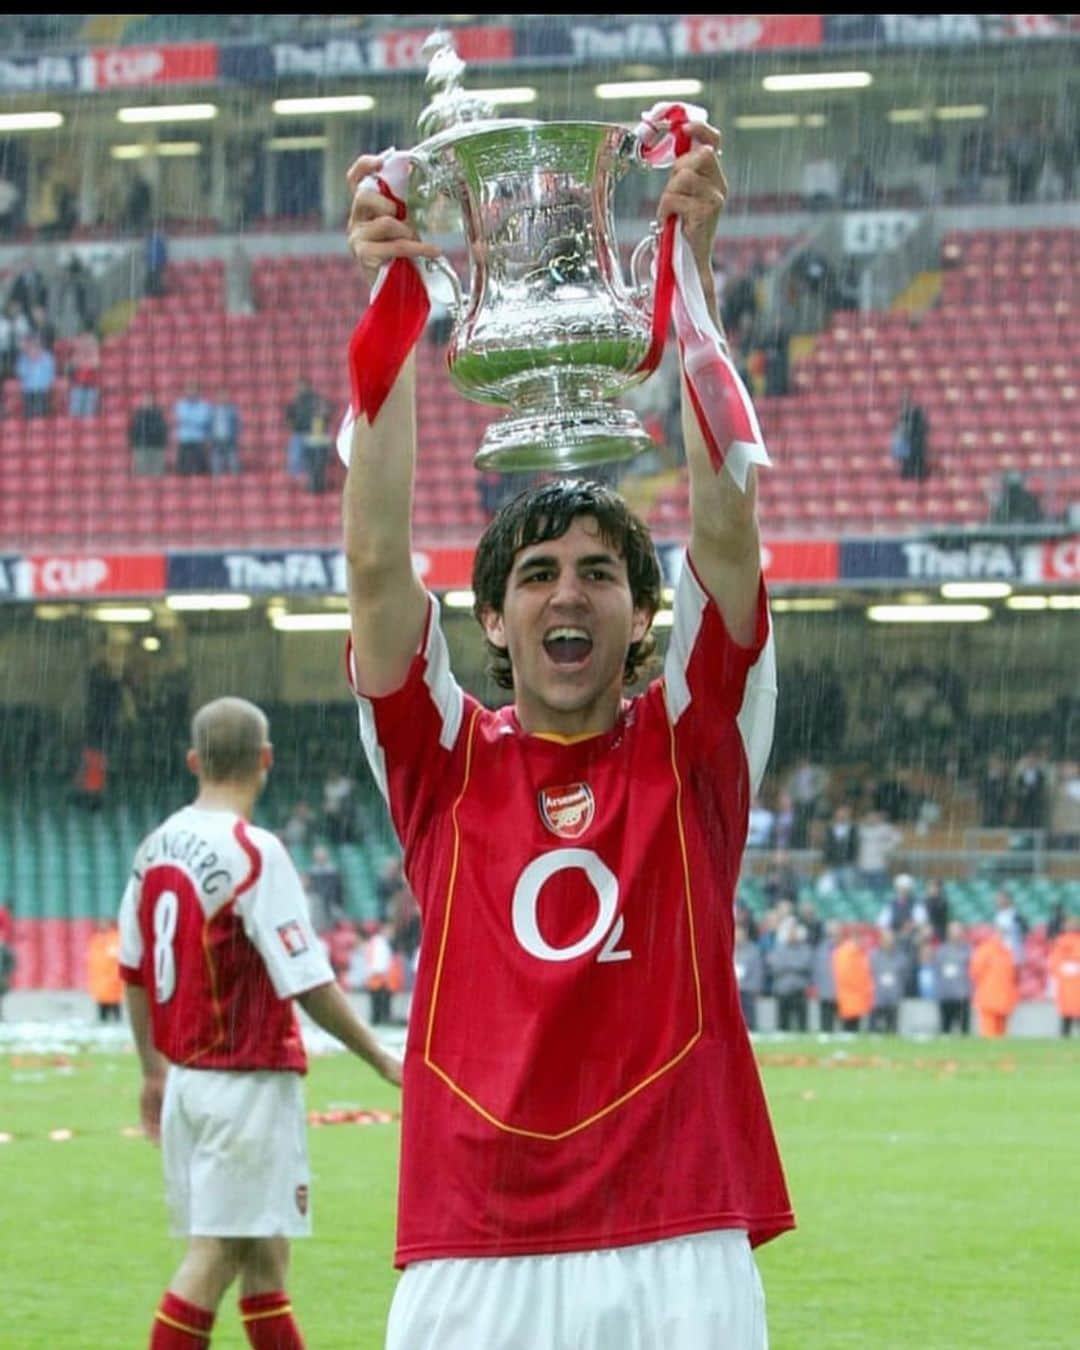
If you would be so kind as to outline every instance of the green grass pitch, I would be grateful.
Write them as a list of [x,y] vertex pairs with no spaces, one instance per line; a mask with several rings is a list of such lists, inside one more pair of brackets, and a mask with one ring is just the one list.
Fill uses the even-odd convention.
[[[1077,1188],[1080,1124],[1080,1042],[852,1040],[762,1040],[757,1047],[800,1227],[759,1251],[774,1350],[1060,1350],[1080,1343],[1080,1192]],[[166,1235],[158,1154],[146,1141],[125,1133],[136,1120],[137,1068],[130,1052],[93,1051],[64,1055],[7,1051],[0,1067],[0,1182],[2,1199],[0,1345],[11,1350],[96,1350],[145,1346],[151,1312],[182,1248]],[[395,1278],[391,1262],[398,1125],[335,1124],[311,1129],[315,1237],[294,1244],[290,1291],[310,1350],[377,1350]],[[309,1111],[355,1106],[395,1108],[395,1094],[354,1059],[332,1054],[314,1059],[307,1085]],[[230,1293],[219,1316],[214,1343],[218,1350],[246,1347]]]

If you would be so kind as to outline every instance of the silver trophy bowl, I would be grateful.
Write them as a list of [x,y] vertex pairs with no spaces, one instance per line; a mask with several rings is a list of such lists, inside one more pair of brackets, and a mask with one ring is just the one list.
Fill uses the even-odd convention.
[[460,121],[444,107],[426,125],[440,128],[410,152],[414,199],[421,212],[442,194],[459,207],[470,271],[466,286],[445,257],[430,265],[450,281],[453,325],[448,351],[448,369],[454,385],[470,400],[507,407],[507,414],[491,424],[473,460],[478,469],[502,471],[573,470],[632,457],[653,444],[634,412],[613,400],[646,376],[638,371],[651,340],[651,289],[647,273],[656,231],[639,243],[629,263],[630,282],[625,281],[613,224],[613,190],[627,168],[644,165],[636,136],[623,126],[597,122],[548,122],[475,116]]

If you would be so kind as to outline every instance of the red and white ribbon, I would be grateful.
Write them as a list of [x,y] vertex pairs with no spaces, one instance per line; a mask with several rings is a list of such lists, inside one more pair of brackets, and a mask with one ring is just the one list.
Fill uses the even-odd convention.
[[[771,464],[750,395],[732,361],[726,340],[709,313],[693,253],[678,219],[672,215],[665,221],[656,260],[652,339],[649,351],[638,369],[652,371],[660,361],[670,324],[673,319],[689,394],[715,471],[725,467],[741,490],[745,489],[750,464]],[[636,131],[645,160],[655,167],[668,167],[693,144],[684,127],[690,122],[707,122],[706,110],[692,105],[659,103],[643,115]]]
[[[350,338],[348,353],[352,403],[345,415],[337,439],[338,453],[344,463],[349,463],[354,426],[360,415],[373,422],[394,384],[403,365],[425,327],[430,310],[430,300],[422,274],[413,259],[398,258],[383,266],[372,288],[369,304]],[[379,175],[363,179],[357,190],[376,190],[393,203],[399,220],[406,217],[406,195],[410,164],[408,154],[391,149],[386,153]]]

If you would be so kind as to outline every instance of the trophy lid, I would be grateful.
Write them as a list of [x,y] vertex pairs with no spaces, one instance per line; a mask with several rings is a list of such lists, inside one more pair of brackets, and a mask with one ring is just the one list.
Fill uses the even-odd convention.
[[431,33],[422,45],[421,53],[429,58],[425,85],[434,92],[430,102],[419,115],[417,125],[422,137],[428,139],[464,124],[495,119],[494,107],[481,94],[465,90],[463,86],[465,63],[457,53],[451,33],[440,29]]

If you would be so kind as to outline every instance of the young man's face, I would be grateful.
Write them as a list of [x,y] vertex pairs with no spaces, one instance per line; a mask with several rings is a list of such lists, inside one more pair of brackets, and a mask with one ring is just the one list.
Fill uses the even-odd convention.
[[623,673],[628,646],[644,637],[651,622],[651,613],[634,607],[624,558],[601,536],[596,520],[589,515],[576,518],[562,537],[520,549],[510,570],[502,612],[486,611],[483,622],[489,641],[508,650],[514,674],[515,704],[524,731],[577,735],[607,731],[615,722],[621,697]]

